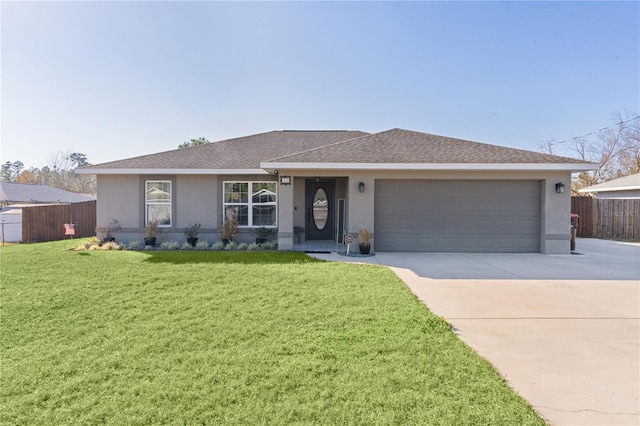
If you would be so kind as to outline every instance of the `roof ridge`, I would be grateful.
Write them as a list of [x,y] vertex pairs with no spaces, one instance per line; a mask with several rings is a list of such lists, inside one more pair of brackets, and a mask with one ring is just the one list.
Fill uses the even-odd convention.
[[293,153],[280,157],[272,158],[262,162],[270,162],[284,159],[288,157],[307,153],[339,145],[345,143],[350,142],[377,134],[377,133],[373,134],[365,132],[359,131],[353,131],[356,132],[361,132],[366,134],[359,136],[342,141],[336,142],[330,144],[317,147]]
[[[280,132],[310,132],[308,133],[315,132],[353,132],[354,130],[346,130],[347,129],[341,130],[326,130],[328,129],[322,130],[302,130],[288,129],[284,129],[279,131]],[[359,130],[355,130],[356,131],[358,131]]]

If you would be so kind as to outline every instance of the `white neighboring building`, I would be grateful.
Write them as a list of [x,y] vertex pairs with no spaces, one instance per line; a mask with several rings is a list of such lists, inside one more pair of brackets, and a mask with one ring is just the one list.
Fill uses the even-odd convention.
[[640,199],[640,173],[624,177],[615,179],[599,184],[580,189],[578,192],[583,193],[591,193],[596,195],[598,199]]
[[16,242],[21,241],[22,235],[22,205],[14,207],[7,207],[0,210],[0,241],[7,242]]

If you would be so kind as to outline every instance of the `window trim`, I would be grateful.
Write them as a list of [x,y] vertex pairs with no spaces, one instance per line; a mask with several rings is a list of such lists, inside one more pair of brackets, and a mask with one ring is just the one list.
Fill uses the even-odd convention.
[[[144,195],[145,199],[144,208],[144,215],[145,219],[144,223],[146,227],[149,223],[148,209],[149,205],[158,205],[169,206],[169,224],[158,224],[158,228],[171,228],[173,225],[173,183],[171,180],[163,179],[148,179],[144,181]],[[168,191],[170,198],[169,202],[160,202],[154,201],[150,202],[147,197],[148,195],[148,189],[147,185],[152,182],[157,183],[169,183],[169,191]]]
[[[248,225],[238,225],[238,228],[242,228],[247,229],[264,227],[265,228],[276,229],[278,226],[278,185],[277,181],[261,181],[239,180],[222,181],[222,215],[223,219],[226,212],[227,206],[247,206],[247,211]],[[275,206],[275,225],[253,225],[253,206]],[[275,185],[275,201],[264,203],[253,203],[253,184],[271,184]],[[226,184],[246,184],[248,185],[247,190],[247,203],[235,202],[226,202]]]

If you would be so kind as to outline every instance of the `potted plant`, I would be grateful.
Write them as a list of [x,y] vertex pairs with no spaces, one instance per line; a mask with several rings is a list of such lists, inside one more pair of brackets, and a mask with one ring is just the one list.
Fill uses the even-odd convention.
[[263,226],[256,229],[253,232],[257,237],[255,241],[257,244],[261,244],[266,242],[270,236],[274,235],[275,233],[274,229],[267,228]]
[[369,254],[370,252],[371,237],[370,233],[366,227],[360,227],[358,235],[359,249],[362,254]]
[[222,241],[226,246],[229,242],[233,241],[234,237],[237,232],[238,221],[235,214],[230,214],[232,215],[227,215],[220,230],[220,233]]
[[108,225],[101,226],[97,228],[97,231],[105,236],[102,238],[102,242],[114,242],[115,238],[113,234],[121,230],[121,228],[118,223],[117,219],[113,219]]
[[194,248],[198,241],[197,235],[198,236],[201,225],[202,224],[195,223],[197,224],[190,225],[186,227],[185,226],[184,232],[187,238],[187,243],[191,245]]
[[156,238],[158,227],[158,220],[151,220],[144,229],[145,235],[144,242],[145,246],[155,246],[156,242]]

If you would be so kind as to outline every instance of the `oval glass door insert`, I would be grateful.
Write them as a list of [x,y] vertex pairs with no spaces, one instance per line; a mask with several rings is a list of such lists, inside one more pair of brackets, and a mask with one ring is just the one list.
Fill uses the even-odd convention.
[[318,188],[314,194],[313,203],[313,218],[315,226],[318,230],[323,230],[327,224],[328,212],[328,201],[326,191],[322,188]]

